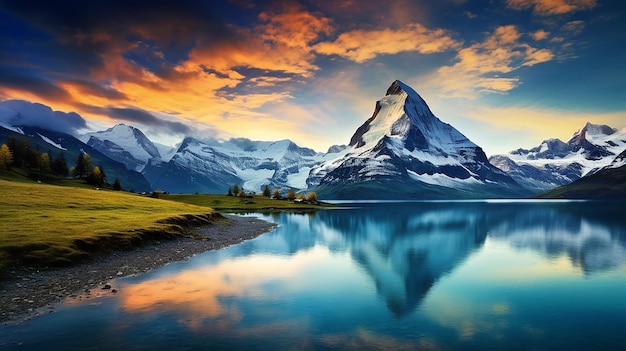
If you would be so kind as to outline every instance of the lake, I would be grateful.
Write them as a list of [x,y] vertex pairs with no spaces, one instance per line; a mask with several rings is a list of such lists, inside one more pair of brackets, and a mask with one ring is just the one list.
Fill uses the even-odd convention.
[[553,350],[624,350],[626,339],[626,203],[595,201],[495,201],[378,202],[346,204],[340,209],[303,213],[250,214],[280,224],[276,230],[244,243],[194,257],[145,274],[117,279],[110,283],[119,292],[89,299],[73,299],[59,305],[54,312],[17,325],[0,326],[0,348],[4,350],[205,350]]

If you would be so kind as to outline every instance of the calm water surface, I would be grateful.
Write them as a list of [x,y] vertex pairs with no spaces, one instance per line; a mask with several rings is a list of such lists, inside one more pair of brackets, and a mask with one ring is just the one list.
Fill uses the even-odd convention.
[[349,208],[305,214],[256,215],[279,224],[278,229],[247,242],[218,251],[198,255],[188,261],[172,264],[150,273],[111,282],[118,294],[64,302],[55,312],[18,325],[0,326],[0,350],[196,350],[364,349],[471,350],[624,350],[626,339],[626,202],[528,202],[486,201],[480,202],[364,203]]

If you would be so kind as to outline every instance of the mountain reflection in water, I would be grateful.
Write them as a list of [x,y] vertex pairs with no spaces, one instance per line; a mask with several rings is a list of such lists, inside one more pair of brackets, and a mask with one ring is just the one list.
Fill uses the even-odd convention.
[[[119,293],[95,300],[66,304],[58,312],[33,320],[29,326],[0,326],[0,347],[24,344],[30,348],[75,349],[124,348],[143,349],[206,349],[283,349],[295,346],[304,349],[483,349],[487,350],[564,349],[619,349],[626,341],[621,329],[626,321],[626,304],[622,298],[626,287],[626,220],[623,202],[493,201],[356,203],[342,208],[301,214],[293,213],[252,214],[279,224],[275,231],[228,248],[199,255],[185,262],[175,263],[149,273],[112,281]],[[73,338],[70,334],[82,331],[88,338]]]

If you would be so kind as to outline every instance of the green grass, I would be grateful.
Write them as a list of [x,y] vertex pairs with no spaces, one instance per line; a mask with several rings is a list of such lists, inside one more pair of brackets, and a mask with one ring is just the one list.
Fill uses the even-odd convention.
[[17,175],[5,175],[0,181],[0,271],[23,265],[56,266],[71,264],[89,259],[92,253],[129,248],[147,241],[171,238],[188,234],[188,225],[211,222],[221,216],[212,209],[178,202],[160,200],[128,193],[41,184],[24,181]]
[[241,198],[233,196],[210,194],[169,194],[160,196],[161,198],[173,201],[202,206],[207,206],[219,211],[247,211],[252,210],[261,211],[284,210],[294,210],[298,211],[305,210],[316,210],[330,207],[331,205],[323,203],[316,204],[298,203],[284,199],[279,200],[257,195],[250,198]]

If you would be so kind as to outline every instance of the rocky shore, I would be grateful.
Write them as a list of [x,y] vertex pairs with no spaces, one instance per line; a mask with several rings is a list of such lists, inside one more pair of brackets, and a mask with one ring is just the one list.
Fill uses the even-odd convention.
[[53,311],[54,304],[69,298],[86,297],[98,293],[115,293],[115,289],[107,283],[115,278],[143,273],[163,266],[168,263],[185,260],[198,253],[222,248],[254,238],[273,229],[275,224],[251,217],[225,215],[226,219],[215,224],[194,228],[194,237],[186,237],[170,241],[163,241],[138,247],[129,251],[119,251],[95,256],[90,262],[70,267],[58,269],[45,269],[25,268],[19,271],[10,271],[5,274],[0,282],[0,323],[14,323]]

